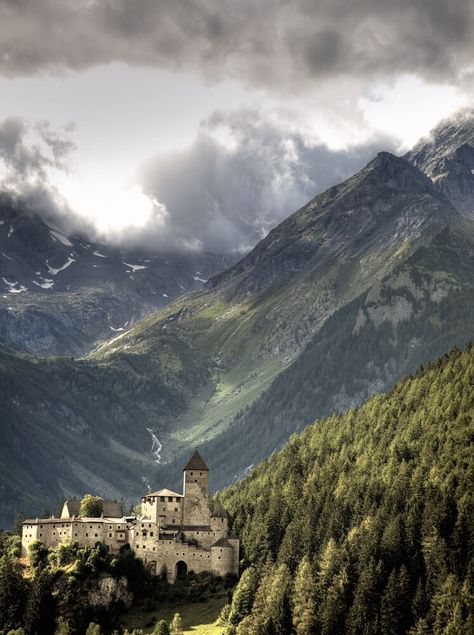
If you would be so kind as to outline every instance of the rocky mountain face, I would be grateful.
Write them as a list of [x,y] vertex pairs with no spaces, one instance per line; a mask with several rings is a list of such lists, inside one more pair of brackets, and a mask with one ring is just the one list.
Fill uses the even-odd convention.
[[[0,416],[6,423],[0,432],[2,488],[2,523],[11,518],[19,495],[36,485],[35,494],[46,505],[65,497],[93,490],[108,496],[138,497],[148,482],[176,486],[183,458],[191,446],[202,445],[217,487],[228,483],[310,421],[361,402],[370,393],[388,388],[403,374],[450,347],[473,337],[474,239],[473,220],[460,214],[451,200],[429,176],[406,159],[382,152],[357,175],[321,194],[280,224],[240,262],[210,279],[203,290],[179,297],[155,314],[115,335],[82,360],[60,359],[44,360],[0,346]],[[64,252],[62,259],[45,265],[58,270],[72,257]],[[33,498],[23,495],[24,511],[32,511]],[[51,464],[51,470],[43,471],[34,457],[41,457],[40,465]],[[128,269],[140,261],[122,258]],[[60,272],[73,271],[74,262]]]
[[428,139],[423,139],[405,157],[430,178],[438,190],[446,195],[458,211],[465,216],[474,217],[474,110],[468,110],[461,113],[453,120],[447,120],[434,129]]
[[208,277],[233,262],[230,258],[208,254],[152,254],[122,250],[105,245],[92,243],[85,238],[67,237],[56,227],[29,213],[21,203],[3,194],[0,198],[0,338],[14,347],[40,355],[59,354],[77,356],[89,351],[97,342],[109,339],[149,313],[163,307],[179,295],[201,288]]

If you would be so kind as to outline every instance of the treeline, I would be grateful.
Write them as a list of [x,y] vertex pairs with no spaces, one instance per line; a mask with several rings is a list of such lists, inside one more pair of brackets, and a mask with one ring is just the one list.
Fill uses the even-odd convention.
[[457,635],[474,633],[474,421],[474,346],[470,344],[464,352],[456,350],[397,384],[390,393],[373,397],[363,406],[344,415],[317,422],[299,436],[293,435],[285,448],[259,465],[244,481],[225,490],[220,497],[233,519],[233,528],[242,541],[247,567],[222,618],[226,635],[314,634],[389,635]]

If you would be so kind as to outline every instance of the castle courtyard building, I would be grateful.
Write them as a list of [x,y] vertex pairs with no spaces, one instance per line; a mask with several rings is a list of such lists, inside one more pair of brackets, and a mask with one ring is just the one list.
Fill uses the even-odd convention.
[[142,559],[154,574],[166,573],[169,583],[191,571],[197,573],[208,571],[216,575],[238,574],[239,562],[239,540],[229,532],[228,517],[223,507],[217,502],[212,511],[209,506],[208,485],[209,469],[197,450],[183,469],[183,494],[166,489],[146,493],[141,500],[141,513],[139,517],[124,517],[120,504],[115,501],[104,501],[103,514],[100,518],[79,517],[80,500],[65,501],[60,518],[28,519],[23,522],[22,533],[22,550],[25,555],[30,545],[37,540],[52,548],[71,539],[83,546],[94,546],[98,542],[104,543],[111,552],[118,552],[122,546],[128,543],[138,557]]

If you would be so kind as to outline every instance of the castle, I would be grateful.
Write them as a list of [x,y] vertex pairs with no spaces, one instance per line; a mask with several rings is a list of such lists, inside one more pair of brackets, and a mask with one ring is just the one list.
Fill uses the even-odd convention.
[[22,524],[22,552],[27,555],[29,546],[35,541],[40,541],[50,548],[71,539],[83,546],[94,546],[98,542],[105,544],[110,552],[118,552],[121,547],[128,543],[138,557],[142,559],[154,574],[166,573],[169,582],[174,582],[177,577],[181,577],[189,571],[200,572],[209,571],[217,575],[238,574],[239,560],[239,540],[230,534],[227,514],[220,504],[216,503],[212,513],[208,504],[208,468],[197,450],[183,469],[183,495],[164,488],[144,495],[141,500],[141,514],[137,517],[123,516],[121,504],[114,501],[104,501],[102,517],[79,517],[80,500],[65,501],[60,518],[53,517],[46,519],[27,519]]

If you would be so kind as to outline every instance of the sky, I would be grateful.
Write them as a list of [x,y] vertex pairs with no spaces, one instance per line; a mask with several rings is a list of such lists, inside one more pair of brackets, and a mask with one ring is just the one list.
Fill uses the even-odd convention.
[[223,252],[249,249],[275,225],[319,192],[362,168],[380,149],[402,154],[441,120],[474,102],[474,4],[469,0],[231,0],[0,0],[0,174],[3,188],[22,196],[36,213],[57,219],[68,232],[83,230],[100,239],[123,244],[139,244],[152,249],[184,249]]

